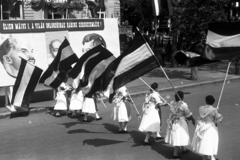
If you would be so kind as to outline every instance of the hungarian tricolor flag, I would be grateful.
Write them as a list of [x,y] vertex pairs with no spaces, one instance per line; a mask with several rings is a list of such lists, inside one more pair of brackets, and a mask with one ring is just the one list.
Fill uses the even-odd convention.
[[24,114],[27,115],[29,114],[29,106],[31,99],[33,93],[39,80],[43,70],[34,65],[28,62],[24,59],[22,57],[20,67],[15,83],[13,88],[13,92],[11,101],[11,105],[15,106],[16,112],[12,112],[12,115]]
[[40,83],[42,83],[55,89],[57,89],[60,85],[60,84],[66,80],[66,75],[68,71],[72,69],[71,65],[77,62],[78,58],[76,54],[73,51],[67,39],[65,37],[65,39],[60,46],[58,51],[57,55],[53,61],[49,66],[45,72],[43,74],[40,80]]
[[95,80],[94,84],[91,89],[86,96],[90,96],[94,94],[95,92],[100,91],[105,91],[109,88],[113,94],[117,89],[134,80],[145,74],[158,67],[159,67],[160,56],[156,53],[153,52],[139,31],[137,30],[135,34],[135,36],[132,42],[126,52],[122,54],[110,63],[102,75]]
[[198,41],[192,44],[187,50],[183,51],[181,50],[174,53],[174,57],[176,61],[180,64],[185,65],[192,67],[201,65],[209,63],[218,62],[222,60],[235,60],[240,58],[240,42],[239,44],[240,36],[240,22],[214,22],[208,24],[208,30],[206,40],[206,42],[200,41]]

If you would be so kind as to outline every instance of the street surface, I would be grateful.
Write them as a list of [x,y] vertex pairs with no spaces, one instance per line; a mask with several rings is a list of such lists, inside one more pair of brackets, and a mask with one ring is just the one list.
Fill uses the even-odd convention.
[[[112,110],[112,104],[106,103],[107,109],[99,102],[99,113],[104,119],[100,121],[95,121],[93,116],[89,118],[92,121],[88,123],[81,122],[82,118],[78,119],[72,119],[66,116],[57,118],[49,114],[39,113],[32,114],[27,117],[23,117],[10,119],[0,119],[0,127],[1,125],[0,134],[1,139],[0,150],[0,160],[160,160],[171,159],[173,152],[173,148],[162,141],[155,141],[154,138],[149,139],[153,146],[142,146],[145,134],[138,131],[140,121],[136,116],[136,110],[132,106],[132,119],[129,124],[129,134],[118,134],[118,121],[113,121],[111,116]],[[218,125],[220,138],[218,157],[221,160],[240,160],[240,154],[239,149],[240,143],[239,139],[240,133],[240,97],[240,85],[238,81],[233,82],[227,82],[223,93],[220,105],[220,112],[224,117],[223,122]],[[185,95],[185,102],[187,102],[195,118],[198,116],[198,107],[204,104],[204,100],[206,95],[210,94],[214,95],[216,99],[215,106],[217,105],[218,99],[223,84],[213,84],[193,88],[189,88],[183,91],[191,93]],[[162,136],[165,136],[166,128],[166,120],[170,112],[169,108],[167,107],[162,109],[163,115],[163,121]],[[202,160],[201,156],[193,152],[190,152],[182,157],[181,160]],[[133,99],[137,107],[139,112],[141,112],[141,106],[145,98],[141,96]],[[174,91],[161,93],[161,95],[169,101],[174,98]],[[189,122],[189,132],[192,139],[194,130],[194,126]],[[165,97],[170,95],[170,100]]]

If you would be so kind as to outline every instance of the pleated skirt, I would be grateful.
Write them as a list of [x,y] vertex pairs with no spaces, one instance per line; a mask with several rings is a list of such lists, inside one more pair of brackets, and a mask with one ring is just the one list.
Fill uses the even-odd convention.
[[82,111],[83,113],[87,113],[92,114],[96,113],[96,108],[95,103],[93,98],[89,98],[85,97],[84,99]]
[[178,122],[173,124],[171,128],[169,121],[168,124],[168,126],[165,138],[165,142],[168,143],[173,146],[186,146],[190,144],[190,139],[189,135],[188,126],[186,121],[184,117],[180,117],[179,121]]
[[[211,127],[209,127],[203,131],[202,130],[201,136],[198,135],[199,133],[195,131],[192,142],[192,147],[195,152],[205,155],[217,155],[218,149],[219,138],[218,129],[212,121]],[[198,127],[199,126],[195,127],[198,128]]]

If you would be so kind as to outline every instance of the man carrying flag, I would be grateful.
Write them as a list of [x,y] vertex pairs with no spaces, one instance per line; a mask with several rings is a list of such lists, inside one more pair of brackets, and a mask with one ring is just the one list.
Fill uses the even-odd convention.
[[20,69],[17,76],[13,89],[13,93],[10,106],[5,106],[12,112],[10,117],[12,117],[22,115],[28,115],[29,113],[29,104],[31,100],[31,97],[35,89],[40,77],[42,73],[42,69],[41,69],[34,65],[26,61],[25,59],[21,58],[21,62]]

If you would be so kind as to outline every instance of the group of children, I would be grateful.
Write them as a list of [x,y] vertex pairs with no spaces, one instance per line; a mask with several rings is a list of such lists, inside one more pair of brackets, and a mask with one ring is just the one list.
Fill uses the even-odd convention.
[[82,90],[80,86],[71,88],[66,83],[62,83],[58,88],[57,90],[56,103],[54,107],[54,110],[53,115],[57,117],[60,117],[63,113],[70,114],[72,115],[69,115],[73,118],[77,117],[77,112],[79,112],[79,116],[84,116],[83,122],[88,122],[88,115],[91,114],[95,114],[95,120],[100,120],[103,118],[101,117],[100,117],[97,111],[98,111],[96,100],[98,98],[96,93],[93,97],[84,97]]
[[[165,138],[165,142],[175,147],[174,148],[173,158],[176,159],[180,158],[182,155],[187,153],[190,151],[185,147],[191,144],[193,150],[203,156],[203,160],[213,160],[218,159],[213,156],[217,155],[219,138],[218,133],[217,123],[220,123],[222,121],[223,117],[213,105],[215,101],[214,97],[211,95],[206,96],[206,105],[199,107],[199,117],[196,125],[196,123],[191,111],[189,109],[187,103],[184,102],[184,92],[178,91],[175,95],[175,100],[169,103],[163,99],[157,91],[158,85],[157,83],[153,83],[149,92],[146,94],[142,109],[143,110],[142,119],[139,128],[139,130],[146,133],[146,136],[144,141],[144,145],[151,145],[149,142],[149,138],[153,132],[157,134],[156,140],[160,136],[159,132],[161,131],[161,106],[169,106],[171,111],[169,118],[167,121],[168,125]],[[191,121],[194,126],[196,127],[193,138],[191,143],[188,128],[188,121]]]
[[[150,136],[154,133],[156,133],[156,140],[164,139],[166,143],[174,146],[173,158],[176,159],[189,152],[189,150],[185,147],[191,144],[193,150],[203,156],[203,160],[215,160],[214,155],[217,155],[219,138],[217,124],[222,121],[223,117],[213,105],[215,101],[214,97],[211,95],[206,96],[206,104],[199,108],[199,117],[196,123],[192,113],[189,109],[187,103],[184,102],[184,92],[178,91],[175,95],[175,100],[169,103],[163,99],[157,90],[158,88],[158,83],[153,83],[149,92],[146,93],[144,102],[142,106],[142,114],[138,116],[142,119],[138,130],[147,134],[144,140],[144,145],[151,145],[149,141]],[[117,90],[112,102],[114,103],[113,111],[112,115],[113,119],[118,121],[119,125],[119,133],[129,133],[127,126],[129,121],[131,120],[131,105],[133,102],[128,93],[127,88],[124,86]],[[84,116],[84,122],[88,121],[88,114],[95,114],[97,121],[102,119],[97,112],[96,94],[90,98],[84,97],[81,89],[77,88],[72,90],[70,101],[69,110],[73,112],[77,110],[81,110]],[[57,95],[57,102],[54,108],[56,110],[60,110],[67,109],[67,103],[66,92],[67,88],[64,84],[59,87]],[[169,106],[171,113],[167,121],[168,125],[165,138],[160,135],[162,123],[161,107]],[[196,126],[193,138],[191,143],[188,128],[188,121],[191,121],[195,128]]]

